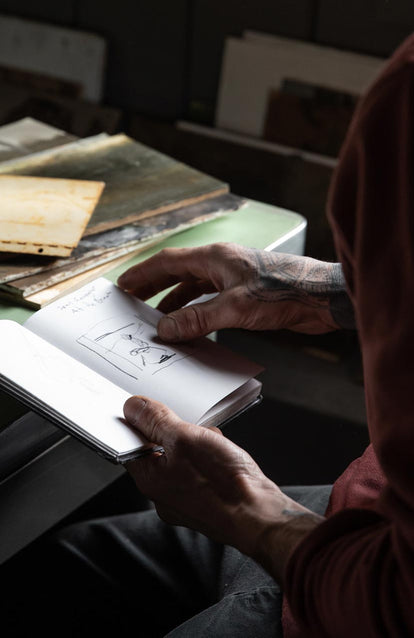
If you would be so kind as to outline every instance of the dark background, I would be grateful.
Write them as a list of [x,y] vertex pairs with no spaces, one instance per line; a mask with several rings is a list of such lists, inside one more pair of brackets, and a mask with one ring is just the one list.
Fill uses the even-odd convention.
[[195,116],[196,105],[201,103],[203,112],[214,112],[224,39],[228,35],[240,36],[245,28],[313,42],[352,51],[387,57],[394,49],[414,28],[414,10],[411,0],[278,0],[156,0],[147,3],[140,0],[118,0],[114,2],[95,0],[0,0],[0,12],[77,29],[90,31],[106,37],[109,48],[105,95],[105,103],[172,121],[182,117]]
[[[304,166],[298,162],[286,162],[274,153],[180,131],[174,124],[179,119],[213,125],[224,42],[228,35],[239,36],[247,29],[293,38],[350,51],[388,57],[414,27],[414,9],[411,0],[250,0],[150,0],[118,0],[114,2],[94,0],[0,0],[0,13],[95,33],[105,38],[108,45],[102,104],[121,110],[116,132],[121,130],[137,139],[228,182],[235,193],[302,213],[309,221],[306,253],[320,259],[334,259],[334,249],[325,218],[325,203],[332,170],[326,167]],[[43,119],[53,119],[53,114],[45,112]]]

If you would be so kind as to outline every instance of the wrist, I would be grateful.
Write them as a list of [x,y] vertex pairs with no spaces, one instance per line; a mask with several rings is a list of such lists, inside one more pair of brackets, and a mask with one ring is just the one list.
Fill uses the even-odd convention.
[[302,512],[291,512],[282,519],[278,520],[274,525],[266,529],[260,540],[255,556],[252,556],[264,569],[270,573],[281,586],[283,587],[286,568],[290,558],[297,546],[317,527],[326,519],[310,511],[304,511]]
[[316,527],[322,523],[325,519],[297,503],[285,495],[275,486],[276,490],[273,499],[266,498],[260,498],[255,510],[250,512],[250,521],[245,522],[243,526],[244,531],[237,545],[238,549],[252,558],[274,577],[279,584],[283,585],[285,570],[290,557],[297,545],[307,537]]
[[333,263],[331,266],[331,272],[332,290],[329,296],[329,309],[331,317],[338,328],[353,330],[356,328],[355,315],[353,305],[346,288],[346,284],[341,264],[339,263]]

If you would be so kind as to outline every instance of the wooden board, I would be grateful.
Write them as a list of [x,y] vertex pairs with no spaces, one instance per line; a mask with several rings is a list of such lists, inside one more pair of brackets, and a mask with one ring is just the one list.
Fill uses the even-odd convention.
[[115,259],[135,252],[143,246],[147,247],[149,242],[158,242],[177,232],[182,231],[240,209],[245,203],[243,199],[232,195],[228,195],[212,200],[208,200],[197,205],[145,220],[138,226],[128,226],[84,239],[77,248],[77,258],[51,259],[42,266],[40,259],[32,258],[9,259],[0,264],[0,290],[9,296],[13,294],[16,303],[23,303],[25,299],[44,289],[79,275],[98,266],[111,262]]
[[384,63],[382,59],[338,50],[309,43],[248,32],[244,39],[228,38],[226,42],[221,75],[216,116],[216,127],[236,131],[256,137],[262,137],[269,91],[280,87],[284,79],[288,78],[358,95],[364,92],[380,71]]
[[11,252],[66,256],[70,254],[79,241],[86,226],[93,212],[104,187],[104,183],[99,181],[74,180],[6,175],[0,175],[0,250]]
[[[33,309],[39,309],[64,295],[77,289],[83,285],[99,277],[113,268],[115,268],[131,258],[130,253],[110,262],[102,264],[76,276],[58,283],[33,294],[21,300],[20,304]],[[11,295],[0,289],[0,299],[4,301],[9,301],[14,304],[16,303],[15,295]],[[153,244],[150,242],[144,245],[140,249],[135,251],[136,254],[149,247]]]
[[135,222],[141,219],[193,204],[228,192],[228,185],[220,181],[137,142],[123,134],[110,136],[103,134],[68,144],[61,148],[54,149],[0,164],[0,173],[103,181],[107,186],[85,231],[86,236]]
[[[75,140],[75,136],[67,134],[65,131],[36,120],[30,117],[26,117],[0,127],[0,162],[7,161],[15,158],[20,157],[49,148],[60,146]],[[0,99],[0,110],[1,108],[1,97]]]
[[32,71],[78,83],[82,85],[84,98],[97,102],[102,98],[103,76],[105,64],[106,46],[105,40],[98,35],[8,16],[1,15],[0,26],[0,64],[28,71]]
[[264,130],[264,139],[288,146],[327,156],[337,157],[346,135],[357,103],[357,96],[310,84],[286,79],[280,89],[271,90],[269,94]]

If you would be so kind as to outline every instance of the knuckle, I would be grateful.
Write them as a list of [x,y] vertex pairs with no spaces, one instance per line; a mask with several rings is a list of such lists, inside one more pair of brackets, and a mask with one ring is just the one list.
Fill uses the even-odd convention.
[[170,419],[169,409],[165,406],[156,402],[147,402],[142,414],[142,417],[146,420],[148,436],[149,440],[157,439],[157,431]]
[[234,244],[227,242],[219,242],[212,244],[208,247],[209,249],[209,254],[210,258],[214,259],[218,259],[220,260],[229,255],[228,254],[233,252],[234,248]]
[[158,253],[159,258],[163,261],[168,261],[170,258],[174,257],[177,252],[177,248],[168,248],[168,247],[160,250]]
[[182,319],[184,323],[184,329],[185,333],[190,335],[195,334],[206,334],[210,331],[209,324],[207,314],[204,309],[202,309],[200,305],[195,304],[188,307],[185,313],[182,314]]

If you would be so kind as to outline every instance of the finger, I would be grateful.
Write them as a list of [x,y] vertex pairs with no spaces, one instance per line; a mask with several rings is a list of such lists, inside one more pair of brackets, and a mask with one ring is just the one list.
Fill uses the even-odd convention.
[[188,436],[193,428],[198,428],[198,426],[186,423],[182,420],[171,410],[164,405],[158,402],[145,397],[133,396],[128,399],[124,405],[124,416],[130,425],[144,435],[147,440],[162,446],[167,451],[177,439],[178,436]]
[[149,259],[131,268],[120,276],[117,283],[122,288],[142,299],[146,299],[171,286],[182,281],[192,281],[196,279],[206,279],[209,247],[185,248],[181,249],[173,248],[164,249]]
[[163,340],[169,342],[176,342],[187,341],[198,337],[203,336],[220,329],[232,327],[241,327],[241,323],[243,319],[242,314],[237,312],[236,306],[234,302],[234,293],[231,291],[221,293],[212,299],[205,302],[192,304],[171,313],[160,319],[157,329],[159,337]]
[[209,426],[209,430],[215,433],[221,435],[219,436],[224,436],[224,435],[221,429],[215,426],[211,426],[210,428]]
[[146,496],[151,499],[153,496],[153,491],[156,486],[156,482],[154,480],[154,475],[159,481],[161,468],[165,466],[166,462],[165,454],[159,452],[155,452],[132,460],[127,462],[125,466],[127,470],[134,480],[139,490]]
[[164,297],[157,307],[162,313],[169,313],[180,308],[201,295],[209,293],[216,292],[215,286],[209,282],[201,281],[195,282],[183,282],[180,284]]

